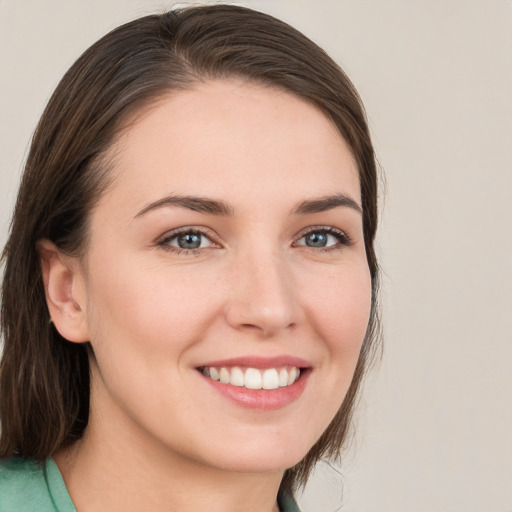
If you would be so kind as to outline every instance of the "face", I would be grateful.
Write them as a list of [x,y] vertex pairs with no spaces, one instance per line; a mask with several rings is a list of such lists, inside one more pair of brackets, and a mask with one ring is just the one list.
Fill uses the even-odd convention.
[[353,156],[333,125],[319,110],[293,95],[276,89],[232,81],[215,81],[163,98],[122,133],[114,151],[114,180],[92,213],[88,251],[82,267],[81,304],[95,358],[92,365],[92,406],[90,430],[115,432],[116,439],[129,439],[134,452],[151,450],[201,465],[233,471],[265,472],[283,470],[298,462],[321,435],[340,406],[352,378],[369,318],[371,286],[363,239],[359,179]]

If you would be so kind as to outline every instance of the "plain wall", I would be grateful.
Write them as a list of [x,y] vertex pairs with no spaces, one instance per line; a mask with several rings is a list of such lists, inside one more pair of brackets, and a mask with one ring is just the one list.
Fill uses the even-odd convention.
[[[512,250],[510,193],[512,189],[512,2],[508,0],[260,0],[236,2],[269,12],[293,24],[326,49],[350,75],[365,101],[376,147],[387,180],[379,242],[382,266],[385,345],[383,360],[369,380],[359,408],[353,445],[338,472],[322,465],[302,499],[303,512],[334,512],[342,503],[344,512],[512,512],[512,333]],[[170,2],[137,0],[0,0],[0,244],[4,243],[28,141],[45,104],[61,76],[85,48],[119,23],[172,6]]]

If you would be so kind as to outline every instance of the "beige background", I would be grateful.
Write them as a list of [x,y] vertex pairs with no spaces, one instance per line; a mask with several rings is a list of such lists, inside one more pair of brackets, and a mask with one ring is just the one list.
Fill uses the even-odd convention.
[[[379,243],[384,271],[385,351],[380,368],[370,380],[360,408],[355,439],[339,473],[323,465],[301,501],[305,512],[343,511],[354,512],[512,512],[512,344],[511,325],[512,295],[512,208],[509,201],[512,188],[512,2],[508,0],[251,0],[239,3],[273,13],[298,27],[322,46],[345,68],[359,89],[366,104],[379,158],[387,176],[385,208]],[[88,45],[121,22],[165,8],[170,2],[139,0],[0,0],[0,243],[4,244],[19,175],[30,136],[44,105],[63,73]]]

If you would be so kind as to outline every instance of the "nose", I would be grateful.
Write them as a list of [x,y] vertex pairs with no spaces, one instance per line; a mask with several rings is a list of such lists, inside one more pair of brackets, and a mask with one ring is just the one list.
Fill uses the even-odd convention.
[[277,254],[268,252],[270,254],[241,255],[238,261],[232,267],[229,277],[229,299],[225,310],[226,320],[231,327],[240,331],[252,332],[259,337],[268,338],[294,328],[300,320],[301,312],[297,298],[297,292],[291,270],[285,259]]

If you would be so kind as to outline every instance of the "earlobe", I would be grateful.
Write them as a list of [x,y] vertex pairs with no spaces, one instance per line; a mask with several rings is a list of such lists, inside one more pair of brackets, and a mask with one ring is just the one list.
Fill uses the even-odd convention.
[[45,239],[37,241],[37,248],[39,253],[46,299],[51,319],[55,327],[64,338],[72,342],[81,343],[89,341],[89,333],[86,316],[86,300],[83,282],[83,278],[78,261],[74,258],[63,253],[50,241]]

